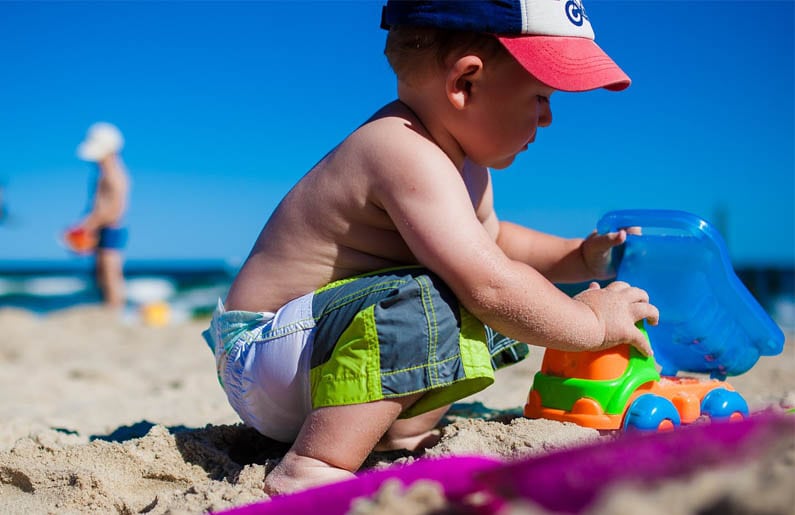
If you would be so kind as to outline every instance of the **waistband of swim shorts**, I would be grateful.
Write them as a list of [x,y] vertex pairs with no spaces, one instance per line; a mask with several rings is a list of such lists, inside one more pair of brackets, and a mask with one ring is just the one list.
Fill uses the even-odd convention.
[[252,312],[240,310],[228,311],[224,308],[223,302],[219,299],[211,321],[210,328],[202,333],[209,347],[216,355],[219,351],[228,352],[234,344],[246,344],[255,340],[265,342],[296,332],[311,329],[314,325],[311,308],[314,292],[310,292],[287,303],[275,312]]
[[270,322],[276,314],[267,312],[227,311],[221,299],[219,297],[210,323],[210,327],[202,333],[203,338],[213,353],[217,355],[222,352],[227,352],[239,337],[248,334],[251,330]]
[[[219,350],[227,352],[240,336],[249,333],[255,328],[262,327],[276,318],[276,313],[270,312],[254,312],[239,310],[227,311],[221,298],[219,298],[212,316],[210,327],[202,333],[204,340],[214,354]],[[289,302],[285,306],[300,299],[307,301],[309,297],[325,291],[332,290],[351,282],[365,277],[374,276],[401,270],[421,269],[416,266],[402,266],[379,270],[335,281]],[[277,337],[286,332],[296,328],[303,329],[307,327],[308,320],[298,320],[282,327],[272,336]],[[253,340],[256,336],[251,333],[247,340]],[[294,328],[291,324],[298,324]]]

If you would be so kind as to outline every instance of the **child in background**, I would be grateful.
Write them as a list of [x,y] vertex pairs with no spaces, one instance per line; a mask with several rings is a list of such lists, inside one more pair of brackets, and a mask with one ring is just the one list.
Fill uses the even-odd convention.
[[80,250],[93,252],[95,256],[95,275],[105,304],[113,309],[123,307],[125,300],[125,290],[122,251],[127,241],[127,230],[123,226],[123,217],[127,208],[129,189],[129,179],[119,154],[123,145],[122,135],[116,127],[107,123],[96,123],[89,128],[86,138],[77,149],[78,158],[98,164],[98,176],[89,212],[74,226],[67,232],[67,239],[84,246]]
[[628,342],[649,355],[652,349],[634,323],[645,318],[655,325],[659,314],[644,291],[616,281],[601,289],[597,282],[571,299],[552,284],[611,278],[610,251],[625,241],[626,231],[569,240],[499,220],[494,208],[489,168],[504,169],[535,140],[537,128],[551,125],[550,97],[555,90],[625,89],[630,79],[594,42],[590,23],[579,0],[527,0],[512,2],[480,1],[389,1],[383,11],[382,27],[389,29],[385,53],[397,77],[398,99],[384,106],[315,165],[287,194],[265,225],[223,303],[219,304],[205,337],[215,354],[218,376],[234,409],[245,422],[270,438],[294,443],[279,464],[265,479],[265,492],[273,496],[351,477],[372,450],[419,449],[434,444],[439,435],[434,429],[451,403],[487,387],[494,379],[494,368],[524,358],[528,344],[559,349],[593,351]]

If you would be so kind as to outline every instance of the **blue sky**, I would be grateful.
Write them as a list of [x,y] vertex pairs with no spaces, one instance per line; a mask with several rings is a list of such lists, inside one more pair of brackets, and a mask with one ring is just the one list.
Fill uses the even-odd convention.
[[[131,259],[244,259],[263,223],[289,187],[329,150],[376,109],[395,97],[395,80],[382,54],[385,33],[379,28],[381,2],[363,1],[232,2],[183,2],[0,2],[0,183],[11,217],[0,228],[0,259],[74,259],[56,244],[56,236],[83,212],[92,168],[74,155],[89,124],[104,120],[118,125],[128,140],[123,154],[133,180],[127,255]],[[795,264],[795,85],[793,81],[795,5],[792,1],[653,1],[585,0],[597,41],[634,80],[626,92],[556,93],[552,100],[554,120],[508,170],[494,171],[497,207],[500,217],[569,237],[588,234],[602,214],[613,209],[646,207],[686,210],[721,224],[735,264]]]

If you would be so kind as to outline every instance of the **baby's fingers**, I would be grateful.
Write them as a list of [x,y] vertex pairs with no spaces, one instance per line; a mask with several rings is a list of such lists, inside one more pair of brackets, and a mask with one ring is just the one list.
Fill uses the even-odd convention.
[[647,356],[652,356],[654,354],[649,341],[645,334],[636,328],[633,334],[633,338],[631,338],[629,343],[644,355]]
[[596,236],[596,241],[600,249],[607,250],[611,248],[621,244],[625,242],[627,234],[625,230],[621,229],[621,230],[614,232],[610,232],[605,234],[601,234]]
[[630,287],[627,293],[630,297],[633,302],[649,303],[649,297],[648,293],[644,290],[640,288],[634,287]]
[[623,281],[619,281],[617,280],[612,282],[605,288],[614,291],[618,291],[627,290],[632,287],[627,283]]
[[659,321],[659,310],[653,305],[647,302],[637,302],[633,305],[632,310],[635,321],[644,320],[648,321],[650,325],[656,326]]
[[628,302],[649,302],[649,295],[644,289],[632,286],[626,282],[620,281],[613,281],[607,288],[613,291],[618,292],[625,296],[625,297]]

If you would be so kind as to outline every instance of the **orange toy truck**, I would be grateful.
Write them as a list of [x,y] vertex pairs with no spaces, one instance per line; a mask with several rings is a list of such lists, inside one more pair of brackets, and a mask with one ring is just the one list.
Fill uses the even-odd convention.
[[[601,233],[628,227],[641,227],[642,235],[630,234],[614,260],[619,262],[616,278],[647,290],[651,301],[660,309],[660,323],[656,326],[640,327],[652,345],[657,362],[625,344],[599,352],[566,352],[549,349],[545,351],[541,369],[536,375],[524,409],[525,416],[571,422],[598,429],[664,430],[702,418],[731,420],[749,416],[748,404],[725,379],[727,375],[737,375],[749,370],[761,355],[775,355],[783,350],[784,335],[735,275],[723,239],[707,222],[689,213],[663,210],[629,210],[608,213],[596,226]],[[710,378],[677,375],[680,371],[706,375]]]

